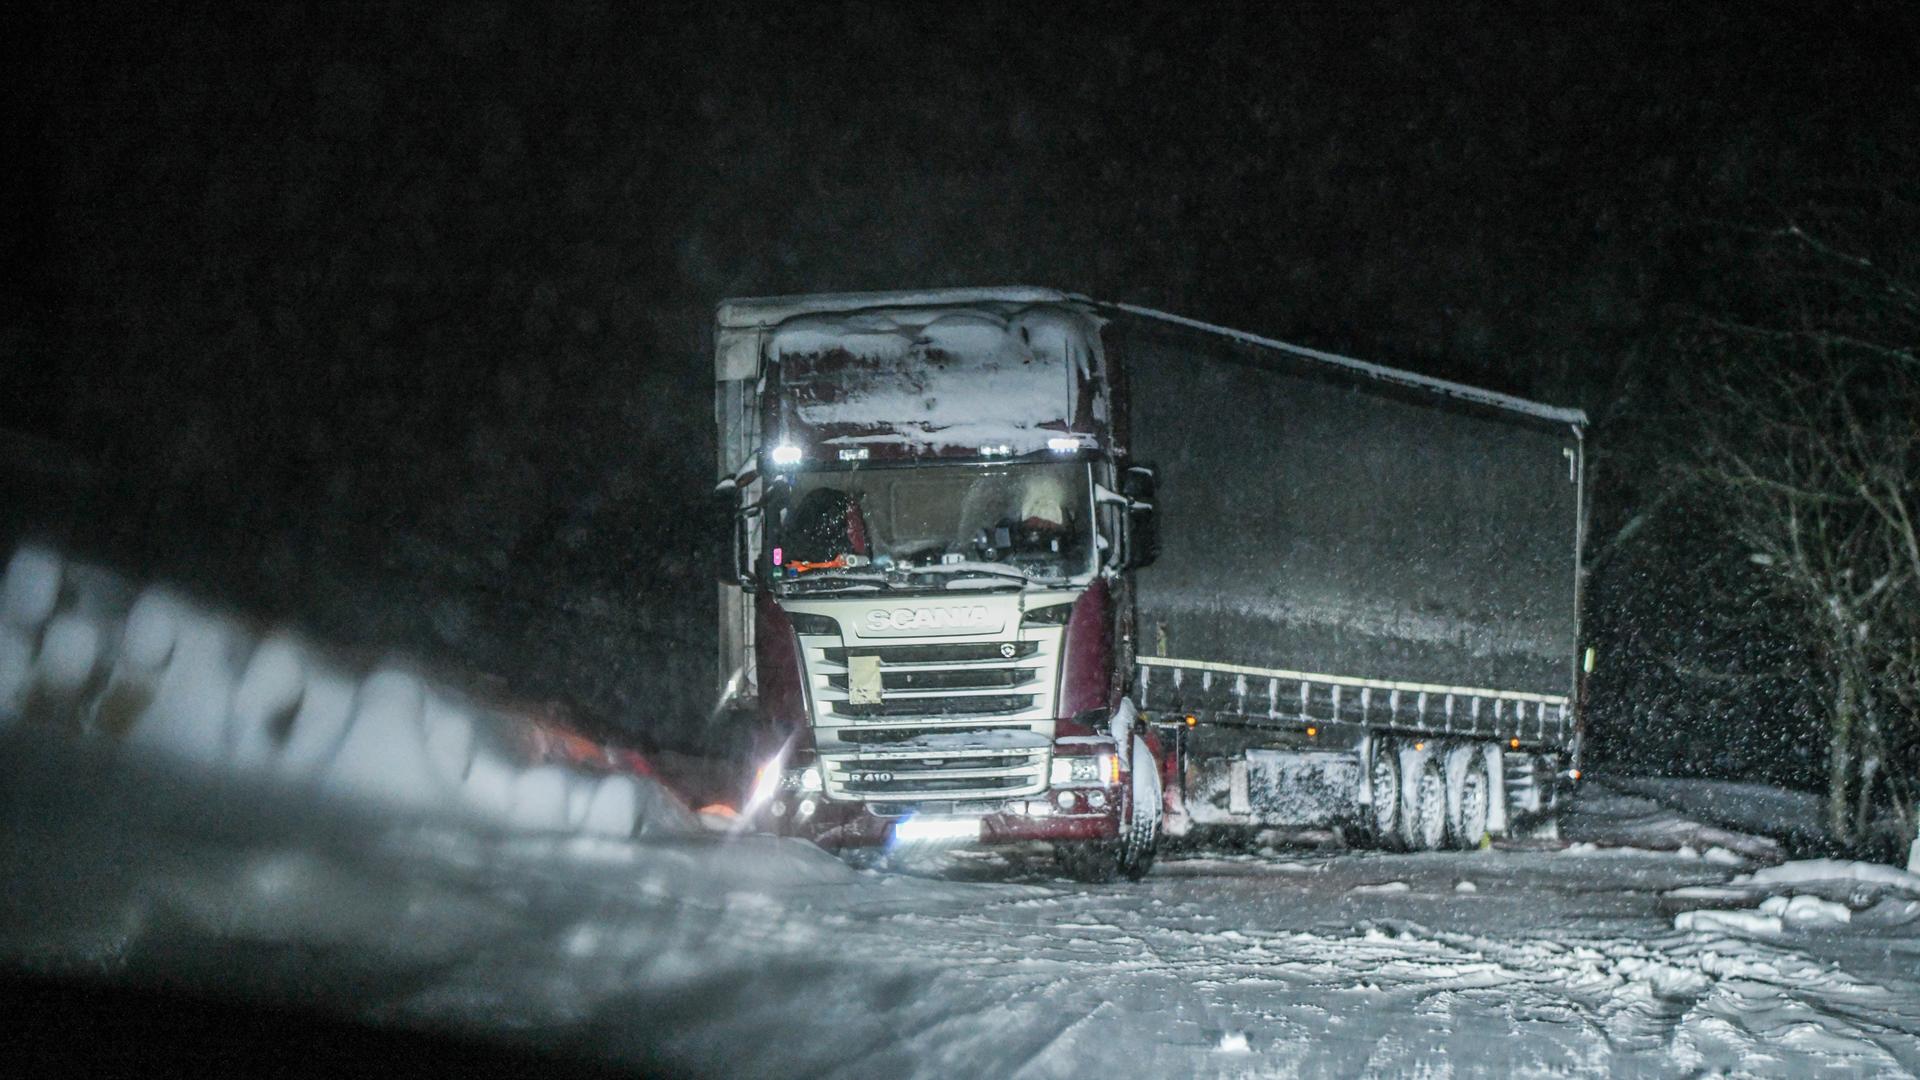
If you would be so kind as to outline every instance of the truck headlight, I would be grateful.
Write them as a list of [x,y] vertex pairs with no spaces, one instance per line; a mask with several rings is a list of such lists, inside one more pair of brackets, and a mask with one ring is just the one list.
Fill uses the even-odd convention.
[[780,786],[783,791],[818,792],[823,789],[823,778],[817,766],[808,766],[801,768],[791,768],[784,771],[781,778]]
[[1094,783],[1100,782],[1104,771],[1101,766],[1109,754],[1069,757],[1056,756],[1052,761],[1050,779],[1053,786]]

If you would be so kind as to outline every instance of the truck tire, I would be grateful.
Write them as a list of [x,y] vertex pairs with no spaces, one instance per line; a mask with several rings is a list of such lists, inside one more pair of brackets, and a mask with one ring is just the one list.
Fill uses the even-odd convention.
[[1390,742],[1380,741],[1373,746],[1369,768],[1369,778],[1372,802],[1365,820],[1367,841],[1371,846],[1382,849],[1397,849],[1401,844],[1401,779],[1398,764],[1398,750]]
[[1159,837],[1157,828],[1149,831],[1129,827],[1121,838],[1112,840],[1055,845],[1056,861],[1063,874],[1077,881],[1093,884],[1108,883],[1123,877],[1130,881],[1138,881],[1147,874],[1155,860]]
[[1465,770],[1461,780],[1458,813],[1449,830],[1454,848],[1462,850],[1476,850],[1488,834],[1488,823],[1491,805],[1491,788],[1483,755],[1475,753]]
[[1150,870],[1156,858],[1160,831],[1157,816],[1153,820],[1141,821],[1137,815],[1126,828],[1118,844],[1117,863],[1118,873],[1130,881],[1142,880]]
[[1403,829],[1402,834],[1410,848],[1417,851],[1438,851],[1444,844],[1448,825],[1446,782],[1441,762],[1436,755],[1427,757],[1422,763],[1414,783],[1407,787],[1408,803],[1402,810]]
[[1091,883],[1105,883],[1120,877],[1137,882],[1148,873],[1155,860],[1161,835],[1161,815],[1148,810],[1143,812],[1129,799],[1128,818],[1122,824],[1119,836],[1112,840],[1055,846],[1056,860],[1064,873],[1076,880]]

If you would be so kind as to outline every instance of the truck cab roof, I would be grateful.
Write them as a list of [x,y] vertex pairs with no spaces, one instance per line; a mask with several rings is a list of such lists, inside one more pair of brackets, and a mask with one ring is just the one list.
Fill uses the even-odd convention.
[[872,308],[928,307],[991,303],[1026,304],[1056,302],[1091,303],[1086,297],[1050,288],[1018,285],[1014,286],[810,294],[726,299],[718,304],[715,324],[722,329],[746,329],[771,327],[799,315],[829,312],[846,312]]

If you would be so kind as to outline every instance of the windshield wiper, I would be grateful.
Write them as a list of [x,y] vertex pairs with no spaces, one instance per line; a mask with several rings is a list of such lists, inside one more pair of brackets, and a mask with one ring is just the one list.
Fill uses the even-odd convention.
[[798,577],[782,579],[780,583],[790,590],[811,591],[813,586],[849,588],[870,587],[878,589],[888,588],[888,584],[884,575],[874,572],[841,571],[812,571]]
[[915,569],[913,574],[928,574],[947,578],[968,577],[983,577],[1002,578],[1020,583],[1024,585],[1041,583],[1037,579],[1026,573],[1012,569],[969,564],[970,565],[938,566]]

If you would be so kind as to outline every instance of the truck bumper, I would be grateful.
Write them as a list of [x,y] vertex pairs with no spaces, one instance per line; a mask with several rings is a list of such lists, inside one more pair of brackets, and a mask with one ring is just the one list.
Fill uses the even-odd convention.
[[[917,842],[915,832],[938,832],[942,841],[959,846],[1012,844],[1030,842],[1073,842],[1111,840],[1119,835],[1119,791],[1108,793],[1108,806],[1103,812],[1062,812],[1048,800],[1048,794],[987,805],[970,805],[964,802],[937,803],[908,807],[814,800],[811,812],[804,811],[800,800],[784,800],[773,807],[764,824],[778,834],[806,839],[828,849],[885,847]],[[1048,808],[1035,812],[1036,805]]]

